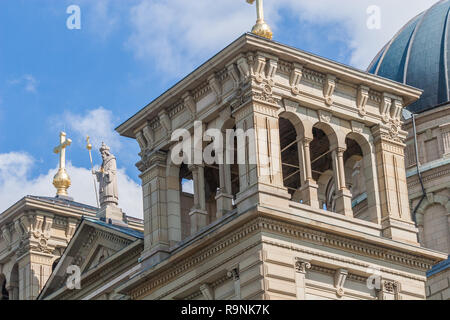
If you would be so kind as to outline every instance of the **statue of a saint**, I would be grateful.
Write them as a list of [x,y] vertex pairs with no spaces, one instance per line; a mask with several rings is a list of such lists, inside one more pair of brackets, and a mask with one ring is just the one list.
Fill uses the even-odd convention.
[[110,153],[110,148],[106,145],[103,142],[100,151],[103,161],[102,165],[99,171],[94,172],[96,176],[99,183],[100,207],[103,208],[108,206],[112,206],[116,207],[118,204],[117,172],[116,157]]

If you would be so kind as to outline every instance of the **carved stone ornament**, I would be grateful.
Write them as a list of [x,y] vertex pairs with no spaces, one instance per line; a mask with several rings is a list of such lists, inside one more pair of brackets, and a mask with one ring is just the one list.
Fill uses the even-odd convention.
[[318,113],[320,122],[329,123],[330,123],[332,118],[332,114],[329,112],[321,110],[319,110]]
[[397,282],[393,281],[389,281],[387,280],[383,282],[383,287],[386,292],[391,293],[395,293],[398,286]]
[[295,265],[296,272],[302,273],[306,273],[306,270],[311,268],[311,263],[305,260],[303,260],[300,258],[296,258]]
[[261,86],[263,90],[262,93],[257,93],[253,95],[254,99],[262,102],[266,102],[272,104],[277,104],[278,106],[279,100],[273,97],[273,92],[272,88],[269,84],[265,84]]
[[236,281],[237,280],[239,279],[239,272],[238,268],[233,268],[232,270],[228,271],[227,275],[229,279],[230,278],[231,278]]

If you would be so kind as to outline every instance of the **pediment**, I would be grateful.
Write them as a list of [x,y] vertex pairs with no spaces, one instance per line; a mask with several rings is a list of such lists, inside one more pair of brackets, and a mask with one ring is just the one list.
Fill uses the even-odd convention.
[[93,249],[89,255],[91,257],[87,259],[85,265],[81,267],[82,273],[83,273],[90,270],[94,268],[106,260],[117,252],[116,250],[112,249],[100,244],[99,244],[95,247],[94,251]]
[[64,287],[69,274],[67,272],[69,266],[79,266],[82,276],[99,266],[107,264],[109,260],[119,252],[125,249],[143,237],[140,233],[127,228],[110,225],[98,221],[84,220],[78,228],[55,269],[42,292],[44,296]]
[[90,231],[86,241],[75,256],[75,262],[80,268],[82,274],[94,268],[106,260],[111,256],[123,249],[132,243],[133,241],[125,237],[123,237],[113,232],[106,231],[99,228],[92,228]]

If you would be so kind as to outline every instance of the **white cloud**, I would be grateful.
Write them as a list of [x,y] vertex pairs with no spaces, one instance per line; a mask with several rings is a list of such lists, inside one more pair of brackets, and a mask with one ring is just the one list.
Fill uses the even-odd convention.
[[104,142],[114,150],[120,150],[121,146],[122,146],[119,135],[114,129],[115,120],[112,111],[106,109],[100,106],[99,108],[87,111],[84,115],[76,114],[67,111],[64,116],[64,125],[78,135],[78,139],[84,146],[86,137],[88,134],[95,149],[100,147],[102,142]]
[[[186,75],[196,65],[227,45],[241,34],[250,30],[255,20],[255,8],[250,6],[244,1],[214,0],[198,0],[194,1],[176,0],[164,2],[149,0],[143,0],[130,8],[130,21],[132,28],[132,33],[127,42],[127,47],[132,50],[137,58],[148,61],[158,68],[172,76]],[[315,26],[330,27],[330,38],[343,37],[341,28],[333,35],[332,25],[337,24],[347,32],[349,39],[344,39],[352,51],[351,64],[364,70],[376,54],[393,35],[410,19],[433,4],[436,0],[409,1],[405,0],[349,0],[345,1],[327,0],[277,0],[265,2],[266,19],[275,31],[275,41],[278,33],[283,32],[284,13],[288,11],[291,15],[298,16],[298,28],[301,32],[314,33],[314,30],[302,30],[302,24],[306,21]],[[371,30],[367,28],[367,8],[373,4],[381,8],[381,30]]]
[[[45,196],[54,197],[56,191],[52,184],[53,178],[57,171],[57,168],[51,169],[47,173],[34,178],[29,178],[29,174],[35,165],[35,161],[29,154],[21,152],[10,152],[12,153],[0,154],[0,213],[8,208],[26,195]],[[118,169],[119,206],[130,216],[141,218],[143,214],[142,203],[142,192],[140,186],[127,176],[124,169]],[[74,201],[94,206],[96,206],[96,200],[93,183],[93,179],[90,170],[72,166],[69,162],[67,169],[72,181],[72,185],[69,189],[69,195],[74,198]]]
[[23,86],[24,90],[31,93],[37,93],[37,88],[38,82],[35,78],[35,77],[30,74],[26,74],[20,77],[20,78],[9,81],[10,85],[19,85]]
[[[334,23],[338,23],[344,27],[350,36],[348,46],[353,50],[351,60],[351,64],[364,70],[378,52],[400,29],[405,24],[415,16],[438,1],[436,0],[426,0],[416,1],[398,0],[394,1],[390,0],[349,0],[345,1],[325,0],[308,1],[290,0],[281,0],[283,1],[269,2],[273,8],[277,11],[286,6],[292,9],[294,13],[299,16],[299,22],[306,21],[319,25],[330,25]],[[381,29],[368,29],[367,24],[369,17],[367,10],[372,5],[379,6],[381,15]]]
[[79,0],[78,3],[80,7],[82,16],[82,28],[93,34],[98,38],[103,40],[109,37],[113,32],[117,31],[121,18],[121,14],[124,8],[123,7],[127,5],[124,1],[101,0]]
[[147,0],[143,0],[130,9],[130,20],[132,28],[132,33],[127,43],[128,48],[132,50],[137,58],[151,61],[155,67],[174,75],[182,75],[191,70],[198,62],[198,58],[217,50],[228,44],[251,27],[251,14],[255,10],[244,1],[214,0],[216,1],[204,0],[189,1],[181,0],[173,0],[165,2]]

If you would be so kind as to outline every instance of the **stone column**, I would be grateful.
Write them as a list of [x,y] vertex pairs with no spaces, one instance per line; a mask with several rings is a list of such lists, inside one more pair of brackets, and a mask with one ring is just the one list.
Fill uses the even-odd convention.
[[240,276],[239,267],[237,266],[228,271],[227,276],[233,280],[234,284],[234,290],[235,294],[233,298],[233,300],[241,300],[241,293]]
[[417,230],[412,219],[409,204],[406,175],[404,160],[404,151],[405,147],[404,140],[408,132],[401,131],[394,125],[387,126],[383,125],[378,125],[372,129],[373,133],[376,152],[376,161],[378,184],[380,196],[382,236],[392,239],[417,245]]
[[194,206],[189,213],[191,225],[191,235],[197,233],[201,228],[205,227],[208,223],[208,214],[206,210],[205,190],[204,165],[190,165],[189,169],[192,173],[193,177],[194,191]]
[[225,162],[224,164],[219,164],[219,169],[220,187],[215,198],[216,199],[217,209],[216,217],[219,218],[229,211],[233,209],[233,203],[232,205],[233,197],[231,187],[231,166]]
[[341,147],[335,147],[332,153],[333,165],[333,169],[336,188],[336,212],[344,215],[349,217],[353,217],[352,204],[352,196],[346,185],[345,176],[345,170],[343,158],[343,155],[346,149]]
[[8,290],[9,300],[19,300],[19,290],[18,286],[14,285],[10,285],[6,287],[7,292]]
[[52,261],[55,257],[50,254],[42,253],[34,251],[22,257],[18,264],[19,272],[19,300],[35,300],[43,288],[51,274]]
[[166,172],[167,154],[160,151],[156,151],[148,156],[146,160],[147,168],[141,176],[142,181],[144,208],[144,250],[140,259],[149,259],[149,263],[155,263],[167,257],[170,251],[170,242],[168,228],[167,201],[167,185]]
[[296,296],[297,300],[305,300],[306,298],[306,286],[305,282],[307,269],[311,268],[311,263],[300,258],[296,258],[295,265],[295,272]]
[[311,164],[310,148],[310,144],[313,139],[308,137],[297,137],[297,140],[299,140],[298,146],[299,154],[299,158],[301,162],[300,167],[301,172],[302,182],[300,190],[301,197],[304,202],[304,204],[309,205],[314,208],[319,208],[318,193],[318,187],[317,183],[313,180]]

